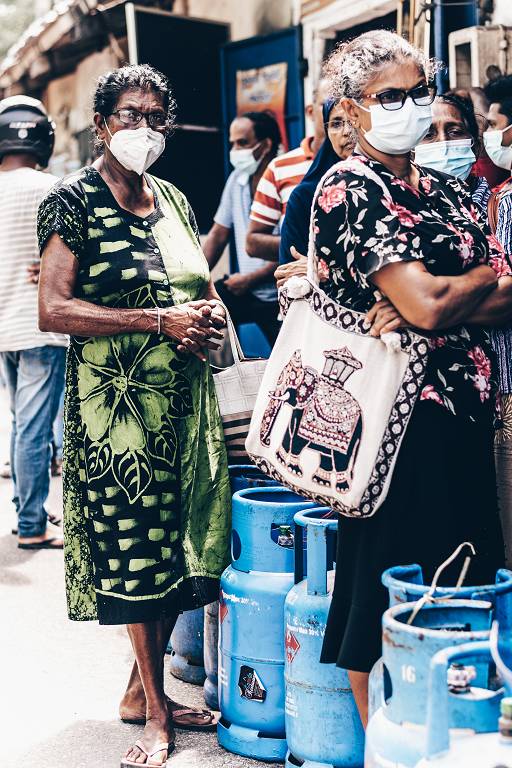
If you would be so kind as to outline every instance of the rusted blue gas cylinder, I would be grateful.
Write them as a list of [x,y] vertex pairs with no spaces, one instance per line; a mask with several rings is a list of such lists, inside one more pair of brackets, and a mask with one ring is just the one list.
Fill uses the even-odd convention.
[[[417,564],[403,566],[397,566],[387,569],[382,575],[382,583],[389,591],[390,607],[397,604],[416,601],[422,597],[430,589],[430,585],[424,584],[422,567]],[[512,594],[512,571],[505,569],[499,569],[496,574],[495,583],[483,585],[463,585],[459,587],[436,587],[433,596],[437,598],[443,597],[447,598],[489,600],[494,604],[497,595]]]
[[[365,768],[385,768],[391,765],[413,768],[424,753],[426,741],[426,707],[430,661],[437,652],[449,647],[488,639],[492,615],[492,604],[488,601],[450,599],[440,603],[424,604],[418,612],[418,602],[394,606],[386,611],[383,617],[382,673],[383,677],[381,706],[370,718],[366,733]],[[475,669],[474,686],[487,689],[489,683],[489,667],[485,664],[478,664]],[[448,714],[449,728],[460,728],[461,719],[459,700],[453,699]]]
[[[418,768],[510,768],[512,764],[512,675],[511,667],[512,653],[512,637],[509,613],[501,610],[502,604],[498,601],[496,607],[497,620],[493,622],[489,643],[470,644],[444,650],[436,654],[431,661],[428,692],[426,744],[423,759],[417,764]],[[468,662],[475,661],[482,657],[489,661],[491,655],[501,687],[497,692],[495,684],[488,692],[470,688],[461,691],[460,683],[455,690],[450,675],[455,665],[459,681],[462,669],[468,671]],[[460,697],[462,692],[467,700],[458,732],[449,732],[449,713],[454,695]],[[497,702],[500,706],[499,717],[497,711]]]
[[[432,592],[432,596],[437,599],[442,598],[474,599],[489,600],[495,608],[495,617],[499,619],[503,632],[512,620],[512,571],[505,569],[498,569],[494,584],[478,585],[463,585],[459,587],[437,587]],[[422,567],[418,563],[405,566],[395,566],[384,571],[382,578],[383,585],[388,589],[390,606],[397,605],[418,600],[431,590],[430,585],[424,583]],[[369,683],[369,711],[370,717],[381,706],[382,694],[382,660],[378,661],[371,673]]]
[[221,718],[218,727],[219,744],[234,753],[263,760],[284,761],[286,753],[284,710],[284,604],[286,596],[294,581],[294,543],[293,518],[296,512],[315,507],[312,503],[282,487],[244,489],[233,496],[233,525],[237,533],[234,562],[224,573],[221,580],[219,640],[219,699]]
[[297,513],[294,518],[296,525],[307,529],[307,578],[302,580],[303,561],[301,537],[296,536],[296,556],[295,585],[288,594],[285,605],[285,636],[286,736],[289,750],[286,761],[287,768],[359,768],[363,766],[364,746],[364,733],[346,672],[333,664],[320,664],[320,656],[334,583],[331,536],[337,529],[337,517],[325,507]]
[[186,611],[179,616],[169,642],[171,647],[170,670],[175,677],[186,682],[198,685],[202,685],[205,679],[205,672],[203,656],[203,636],[204,610],[201,608],[196,610]]
[[[491,662],[491,646],[489,642],[479,642],[445,649],[437,653],[431,660],[428,691],[426,738],[423,757],[417,764],[416,768],[510,768],[512,764],[512,698],[503,698],[504,689],[495,690],[475,687],[471,681],[474,671],[473,662]],[[450,712],[454,707],[456,701],[459,718],[456,732],[450,731]]]

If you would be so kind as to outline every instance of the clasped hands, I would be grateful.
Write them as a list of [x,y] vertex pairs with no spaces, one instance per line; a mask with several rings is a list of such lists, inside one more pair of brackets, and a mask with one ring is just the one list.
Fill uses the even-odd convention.
[[211,300],[201,299],[161,310],[161,332],[178,341],[178,351],[192,353],[203,362],[206,360],[205,349],[217,350],[221,345],[215,342],[222,339],[223,335],[220,329],[224,328],[226,324],[226,314],[224,306],[217,300]]

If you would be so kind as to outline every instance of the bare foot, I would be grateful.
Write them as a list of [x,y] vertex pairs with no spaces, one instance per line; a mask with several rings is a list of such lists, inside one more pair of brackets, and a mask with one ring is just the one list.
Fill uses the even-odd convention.
[[[143,735],[139,742],[141,746],[135,744],[126,751],[125,760],[138,764],[152,766],[165,766],[170,752],[174,746],[174,732],[167,716],[157,718],[151,718],[146,721]],[[163,749],[159,748],[164,744],[168,745],[168,749]]]
[[[177,727],[206,727],[215,725],[215,716],[207,709],[203,710],[197,709],[174,701],[168,697],[166,697],[169,715]],[[145,699],[144,694],[135,696],[127,691],[122,700],[119,709],[120,718],[126,722],[144,723],[146,719],[145,708]],[[184,711],[173,718],[174,712]]]

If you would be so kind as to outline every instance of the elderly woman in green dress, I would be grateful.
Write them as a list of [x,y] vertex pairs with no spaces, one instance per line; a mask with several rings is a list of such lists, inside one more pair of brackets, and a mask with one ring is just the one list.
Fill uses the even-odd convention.
[[40,283],[40,329],[71,334],[67,365],[64,490],[66,583],[69,617],[75,620],[99,619],[102,624],[126,624],[136,658],[120,711],[123,720],[146,722],[143,737],[128,749],[121,765],[164,765],[174,742],[174,727],[211,730],[215,724],[210,712],[189,709],[166,698],[163,683],[163,655],[179,611],[202,606],[217,599],[219,578],[229,559],[230,491],[222,429],[206,350],[216,347],[225,319],[200,246],[194,216],[184,195],[171,184],[145,173],[161,153],[173,118],[174,103],[164,76],[147,66],[136,65],[113,71],[99,79],[94,101],[96,134],[105,149],[97,161],[59,182],[46,197],[39,210],[38,232],[42,259]]

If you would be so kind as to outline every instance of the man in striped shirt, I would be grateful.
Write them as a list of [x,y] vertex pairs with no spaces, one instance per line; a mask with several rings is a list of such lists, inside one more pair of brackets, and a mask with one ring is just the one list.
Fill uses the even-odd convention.
[[299,147],[277,157],[270,162],[258,184],[251,207],[250,220],[246,243],[246,251],[249,256],[270,261],[278,261],[280,238],[279,234],[275,234],[275,229],[285,214],[287,202],[294,188],[300,183],[310,167],[325,138],[323,119],[322,106],[327,94],[327,82],[322,80],[315,91],[314,102],[306,107],[306,115],[314,120],[314,135],[303,139]]
[[59,529],[49,525],[45,504],[49,492],[50,448],[53,422],[56,416],[64,383],[64,371],[67,337],[61,334],[43,333],[38,330],[38,287],[29,277],[29,272],[39,260],[36,226],[37,210],[42,199],[58,179],[37,169],[47,165],[53,148],[54,128],[41,102],[29,97],[17,96],[0,101],[0,287],[0,360],[4,369],[12,412],[11,467],[14,489],[14,502],[18,516],[18,546],[22,549],[62,549],[63,544]]

